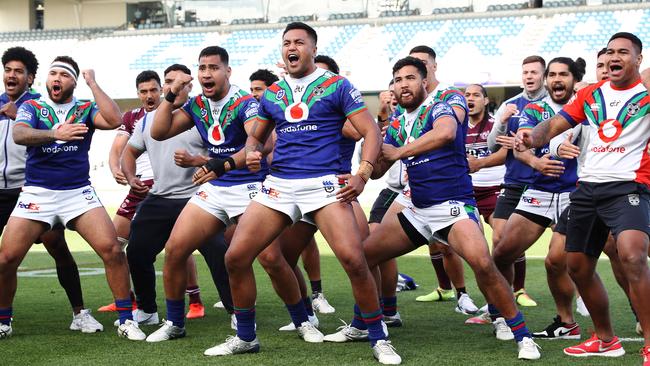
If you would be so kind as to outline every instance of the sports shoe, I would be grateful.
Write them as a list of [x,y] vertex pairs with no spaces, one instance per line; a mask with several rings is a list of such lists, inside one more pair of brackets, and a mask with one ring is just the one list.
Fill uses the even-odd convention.
[[[99,309],[98,307],[98,312],[117,312],[117,308],[115,303],[113,301],[113,303],[103,306],[102,305]],[[138,309],[137,308],[137,304],[136,302],[132,302],[132,310]]]
[[403,325],[401,317],[399,312],[396,312],[396,314],[392,316],[388,316],[384,315],[383,318],[385,323],[387,327],[400,327]]
[[493,322],[494,330],[495,335],[498,340],[507,341],[514,339],[514,335],[503,317],[499,317]]
[[640,349],[640,353],[643,359],[643,366],[650,366],[650,346],[646,346]]
[[390,341],[386,340],[378,340],[376,344],[372,347],[373,353],[374,358],[378,360],[380,364],[395,365],[401,364],[401,357],[397,353],[395,349],[392,345]]
[[165,320],[163,318],[160,328],[146,337],[146,342],[158,342],[170,340],[185,337],[186,334],[185,329],[174,325],[171,321]]
[[103,325],[96,320],[91,314],[91,311],[88,309],[82,309],[79,314],[73,314],[73,319],[69,329],[75,331],[80,331],[83,333],[92,333],[99,332],[103,331]]
[[327,300],[321,292],[317,292],[312,295],[312,306],[314,310],[322,314],[330,314],[335,312],[335,308],[331,306]]
[[[286,325],[279,328],[279,331],[292,331],[296,330],[295,324],[291,321],[290,323]],[[319,326],[319,321],[316,315],[315,314],[312,316],[308,315],[308,320],[314,327],[318,328]]]
[[514,293],[514,294],[517,304],[524,307],[533,307],[537,306],[537,303],[528,295],[526,291],[523,288]]
[[205,308],[203,304],[199,303],[191,303],[193,304],[189,304],[189,310],[186,316],[187,319],[191,319],[202,318],[205,316]]
[[578,313],[584,317],[590,317],[590,314],[582,298],[583,297],[578,296],[576,300],[576,310]]
[[432,292],[426,295],[419,296],[414,300],[421,302],[444,301],[448,301],[454,299],[455,297],[453,289],[446,290],[439,287]]
[[323,340],[329,342],[334,342],[339,343],[353,341],[367,341],[369,333],[367,329],[365,330],[359,329],[347,324],[343,321],[344,325],[337,328],[338,332],[330,334],[324,336]]
[[310,321],[306,321],[301,324],[301,326],[296,329],[300,337],[305,341],[309,343],[322,343],[324,336]]
[[237,319],[235,314],[231,314],[231,323],[230,325],[232,330],[237,330]]
[[552,323],[543,330],[539,332],[532,333],[533,338],[550,339],[567,339],[576,340],[581,338],[580,328],[577,323],[569,324],[562,322],[559,315],[554,318]]
[[222,308],[222,309],[226,307],[224,306],[222,301],[220,301],[216,303],[212,306],[215,308]]
[[147,313],[140,309],[137,309],[132,312],[133,320],[137,322],[139,326],[140,325],[156,325],[160,323],[158,314],[157,312],[151,313]]
[[639,321],[638,323],[637,321],[636,325],[635,330],[638,335],[643,336],[643,330]]
[[532,338],[528,337],[524,337],[521,342],[517,342],[518,346],[518,359],[535,360],[539,359],[541,356],[539,349],[540,347],[534,342]]
[[0,323],[0,339],[2,339],[9,338],[12,334],[12,328],[11,324],[7,325]]
[[565,348],[564,353],[570,356],[581,357],[595,356],[614,357],[619,357],[624,355],[625,351],[622,346],[618,337],[614,336],[610,342],[606,343],[599,339],[595,333],[594,333],[591,338],[582,343],[575,346]]
[[236,336],[230,336],[226,338],[224,343],[218,345],[208,349],[204,351],[204,355],[209,356],[221,356],[237,354],[248,353],[255,353],[259,352],[260,344],[257,337],[252,341],[248,342],[242,340]]
[[455,311],[462,314],[468,315],[472,315],[477,314],[479,310],[477,306],[475,305],[473,301],[467,293],[462,293],[458,300],[456,308],[455,306]]
[[117,330],[118,336],[126,338],[130,340],[139,340],[137,341],[145,340],[146,336],[145,333],[140,330],[138,324],[134,321],[129,319],[119,326]]
[[485,312],[484,312],[479,315],[469,318],[465,321],[465,324],[477,324],[482,325],[491,324],[492,322],[489,313]]

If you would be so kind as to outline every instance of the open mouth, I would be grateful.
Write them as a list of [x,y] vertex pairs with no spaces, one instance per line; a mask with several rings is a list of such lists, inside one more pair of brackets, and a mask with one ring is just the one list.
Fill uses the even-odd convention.
[[622,70],[623,68],[622,66],[617,64],[613,64],[612,66],[611,64],[609,68],[610,72],[617,72]]
[[290,65],[295,66],[298,62],[300,58],[299,57],[297,54],[288,54],[287,59]]
[[535,86],[535,82],[533,81],[528,81],[524,84],[528,87],[531,88]]
[[146,104],[147,108],[151,110],[152,109],[155,107],[155,101],[152,99],[147,99]]
[[469,109],[473,109],[475,105],[475,103],[473,102],[468,102],[467,105]]
[[53,96],[59,96],[61,94],[62,88],[60,85],[56,84],[54,85],[53,85],[51,89],[52,91]]
[[7,88],[15,88],[18,84],[17,82],[13,81],[7,81],[6,84]]
[[204,82],[202,85],[204,92],[208,92],[208,93],[214,90],[215,84],[215,82],[213,81],[206,81],[208,82]]

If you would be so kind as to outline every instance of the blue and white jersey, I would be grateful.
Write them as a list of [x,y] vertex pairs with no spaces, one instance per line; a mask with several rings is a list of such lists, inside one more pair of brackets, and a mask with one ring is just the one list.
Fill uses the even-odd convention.
[[[577,159],[553,159],[562,161],[565,169],[563,174],[557,178],[547,176],[538,171],[534,171],[531,184],[531,188],[546,192],[555,193],[570,192],[576,189],[577,175]],[[519,129],[531,129],[540,123],[552,117],[561,110],[563,106],[553,102],[551,98],[547,95],[543,100],[528,104],[522,111],[522,115],[519,120]],[[536,149],[535,154],[538,158],[550,153],[549,144],[540,148]]]
[[[222,100],[214,101],[202,95],[193,97],[185,103],[181,110],[192,119],[203,140],[210,157],[224,159],[243,149],[248,138],[244,125],[256,118],[259,104],[254,97],[236,86],[232,85],[227,95]],[[260,171],[255,173],[251,172],[247,168],[232,170],[209,182],[216,186],[230,186],[263,181],[268,171],[266,160],[262,159],[262,167]]]
[[261,98],[258,118],[262,121],[274,121],[277,137],[271,169],[271,175],[285,179],[294,179],[311,178],[344,172],[346,168],[342,151],[342,128],[348,117],[366,109],[361,93],[345,78],[318,67],[313,73],[300,79],[295,79],[288,76],[270,86]]
[[45,97],[38,100],[30,100],[23,103],[18,110],[15,125],[23,124],[35,129],[44,130],[56,129],[73,117],[71,124],[85,124],[89,129],[87,133],[82,140],[66,141],[57,141],[37,146],[27,146],[27,152],[25,186],[35,186],[55,190],[66,190],[78,188],[90,184],[89,177],[89,160],[88,153],[95,128],[94,122],[99,110],[94,102],[79,102],[74,97],[71,102],[64,104],[57,104]]
[[443,117],[450,117],[457,122],[456,136],[453,142],[434,150],[402,160],[407,169],[412,201],[416,208],[425,208],[448,201],[459,201],[472,206],[476,206],[465,150],[465,139],[463,122],[458,121],[451,106],[443,102],[437,102],[429,105],[424,104],[413,112],[404,114],[391,122],[386,134],[385,143],[398,147],[402,146],[415,140],[430,131],[438,120]]

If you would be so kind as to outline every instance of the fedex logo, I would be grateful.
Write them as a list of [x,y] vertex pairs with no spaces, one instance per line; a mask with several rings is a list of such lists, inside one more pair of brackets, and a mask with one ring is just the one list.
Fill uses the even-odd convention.
[[537,199],[533,197],[523,196],[522,196],[521,200],[526,203],[537,206],[541,206],[541,202]]
[[199,191],[194,194],[197,196],[203,200],[205,200],[204,201],[208,199],[208,194],[204,191]]
[[278,199],[280,194],[278,191],[273,188],[268,188],[264,186],[262,186],[260,190],[260,192],[269,196],[269,198],[274,199]]
[[34,203],[25,203],[21,201],[19,201],[18,206],[20,208],[25,209],[32,212],[39,212],[40,210],[40,206]]

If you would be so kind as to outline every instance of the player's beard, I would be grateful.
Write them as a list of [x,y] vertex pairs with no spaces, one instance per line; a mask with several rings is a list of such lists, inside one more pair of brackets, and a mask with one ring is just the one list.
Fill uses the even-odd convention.
[[401,95],[397,98],[400,105],[407,110],[412,110],[416,108],[421,105],[424,101],[427,95],[425,88],[419,88],[411,91],[412,97],[410,101],[406,102],[402,99]]
[[74,86],[68,89],[62,88],[62,89],[58,98],[53,97],[51,88],[48,85],[46,88],[48,93],[49,99],[58,104],[61,104],[68,100],[73,94],[74,90]]

